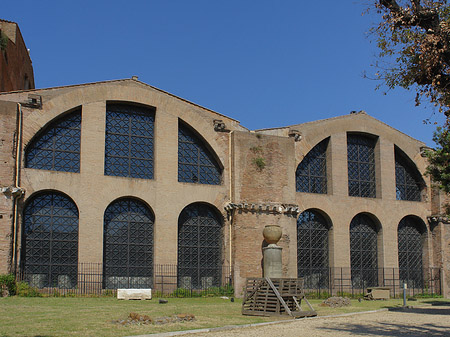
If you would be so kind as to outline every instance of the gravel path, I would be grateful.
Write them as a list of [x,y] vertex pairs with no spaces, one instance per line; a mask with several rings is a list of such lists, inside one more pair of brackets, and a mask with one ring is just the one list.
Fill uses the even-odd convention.
[[190,334],[190,336],[201,337],[201,336],[210,337],[226,337],[230,336],[261,337],[268,336],[272,337],[291,336],[325,337],[326,336],[393,336],[436,337],[445,336],[450,337],[450,306],[428,306],[430,307],[413,308],[400,311],[383,311],[379,312],[329,318],[309,319],[300,319],[284,323],[237,329],[217,331],[202,333]]

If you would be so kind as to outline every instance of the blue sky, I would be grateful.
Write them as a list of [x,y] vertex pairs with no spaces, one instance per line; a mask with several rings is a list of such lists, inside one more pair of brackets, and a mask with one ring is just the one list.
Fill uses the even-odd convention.
[[432,146],[432,134],[436,125],[424,125],[423,120],[427,118],[441,125],[445,119],[427,105],[414,107],[415,92],[398,89],[384,94],[385,90],[374,91],[378,82],[362,77],[365,70],[368,74],[376,72],[370,65],[375,61],[376,45],[366,33],[378,19],[375,13],[361,16],[370,1],[337,1],[327,0],[311,2],[297,1],[235,1],[177,0],[155,1],[25,1],[18,0],[2,3],[1,17],[18,23],[32,57],[36,86],[40,88],[126,78],[136,75],[142,81],[236,119],[244,126],[253,129],[278,127],[348,114],[351,110],[364,110],[372,116]]

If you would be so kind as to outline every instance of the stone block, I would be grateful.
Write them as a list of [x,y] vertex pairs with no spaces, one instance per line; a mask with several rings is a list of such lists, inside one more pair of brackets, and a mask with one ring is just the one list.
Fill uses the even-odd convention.
[[152,299],[152,289],[118,289],[117,292],[117,299],[128,300],[147,300]]

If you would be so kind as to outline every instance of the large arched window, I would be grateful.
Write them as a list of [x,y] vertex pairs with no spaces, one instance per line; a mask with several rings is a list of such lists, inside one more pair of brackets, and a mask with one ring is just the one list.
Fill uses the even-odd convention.
[[154,216],[150,208],[142,202],[138,200],[130,198],[124,198],[115,201],[108,206],[104,215],[104,286],[109,289],[126,288],[152,288],[153,274],[153,238]]
[[422,288],[423,284],[423,265],[422,261],[423,251],[423,239],[425,232],[424,225],[421,220],[412,216],[407,216],[400,221],[398,228],[398,249],[399,267],[400,279],[402,283],[407,283],[410,288]]
[[318,211],[312,210],[307,210],[301,213],[297,221],[297,257],[298,277],[304,277],[305,287],[310,288],[315,288],[326,287],[328,283],[329,253],[329,226],[325,218]]
[[395,166],[396,188],[396,199],[399,200],[417,201],[421,201],[421,194],[422,188],[424,184],[420,174],[417,169],[408,157],[400,150],[397,147],[395,150]]
[[349,196],[363,197],[367,197],[376,198],[375,166],[375,147],[376,141],[374,138],[357,134],[347,134],[348,175],[348,184]]
[[118,103],[116,104],[107,104],[106,119],[105,152],[105,175],[149,179],[153,179],[154,155],[154,121],[155,109],[153,108]]
[[56,171],[73,172],[80,172],[80,149],[81,127],[81,109],[78,109],[52,122],[37,135],[35,137],[27,147],[25,153],[25,167],[30,168]]
[[195,203],[184,208],[179,217],[178,224],[178,286],[184,288],[206,288],[220,285],[221,269],[220,263],[221,259],[222,225],[222,218],[215,208],[203,203]]
[[178,182],[185,182],[216,185],[221,184],[221,169],[217,161],[210,150],[206,147],[204,143],[196,133],[183,123],[180,120],[178,127]]
[[31,197],[26,204],[23,215],[24,228],[23,233],[22,260],[24,274],[30,285],[41,288],[46,287],[72,288],[76,286],[77,282],[78,254],[78,211],[74,202],[66,196],[57,192],[44,192]]
[[367,214],[357,214],[352,220],[350,226],[350,247],[351,269],[351,275],[353,287],[362,288],[369,286],[375,286],[378,284],[377,257],[377,227],[373,220]]
[[300,163],[297,168],[296,173],[296,188],[297,192],[319,193],[323,194],[327,194],[327,175],[326,154],[329,138],[327,138],[319,143],[311,150],[308,153]]

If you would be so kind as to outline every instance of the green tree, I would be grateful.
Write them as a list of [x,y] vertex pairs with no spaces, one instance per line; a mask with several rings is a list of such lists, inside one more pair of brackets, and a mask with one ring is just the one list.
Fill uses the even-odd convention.
[[434,134],[433,141],[437,144],[437,148],[432,151],[427,151],[427,156],[429,161],[429,165],[427,169],[427,173],[431,176],[434,181],[439,182],[440,188],[446,192],[446,193],[450,193],[450,133],[448,129],[444,128],[438,127],[436,132]]
[[377,0],[374,5],[381,16],[380,23],[372,30],[376,33],[379,50],[379,60],[376,64],[377,69],[376,78],[380,80],[389,88],[402,87],[406,89],[412,89],[416,91],[416,105],[419,105],[424,98],[430,102],[446,116],[446,121],[443,127],[438,127],[433,139],[437,145],[436,149],[427,153],[429,161],[428,173],[432,178],[445,192],[450,193],[450,7],[445,0]]

